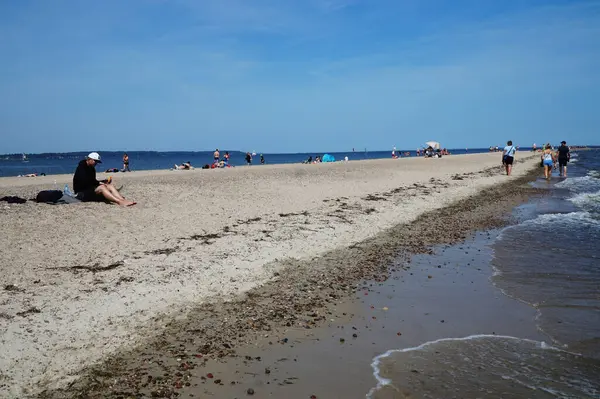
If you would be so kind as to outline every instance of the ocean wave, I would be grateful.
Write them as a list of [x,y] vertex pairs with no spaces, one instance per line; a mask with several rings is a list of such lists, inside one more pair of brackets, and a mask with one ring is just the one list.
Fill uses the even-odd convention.
[[[587,211],[576,211],[578,212],[560,213],[551,213],[539,215],[535,218],[524,221],[522,223],[505,227],[500,233],[497,238],[497,240],[501,240],[505,237],[504,233],[514,229],[536,227],[545,225],[560,224],[563,226],[577,225],[600,226],[600,221],[595,217],[596,215]],[[551,228],[553,226],[547,226]]]
[[594,191],[600,189],[600,179],[589,174],[586,176],[569,178],[554,185],[557,188],[567,189],[577,193]]
[[382,376],[381,368],[381,362],[396,353],[402,353],[420,351],[424,350],[431,346],[446,342],[455,342],[479,340],[487,340],[492,339],[496,340],[515,341],[531,344],[538,349],[555,351],[576,356],[580,355],[569,352],[550,345],[542,341],[536,341],[524,338],[520,338],[504,335],[476,334],[478,335],[470,335],[466,337],[458,338],[443,338],[427,342],[415,347],[400,349],[392,349],[382,354],[375,357],[371,363],[371,366],[377,385],[369,390],[366,396],[367,399],[372,399],[376,392],[388,385],[392,384],[391,380]]
[[594,193],[581,193],[570,198],[568,200],[584,210],[590,212],[597,214],[600,214],[600,190]]
[[600,178],[600,171],[596,170],[592,170],[588,172],[588,176],[595,178]]

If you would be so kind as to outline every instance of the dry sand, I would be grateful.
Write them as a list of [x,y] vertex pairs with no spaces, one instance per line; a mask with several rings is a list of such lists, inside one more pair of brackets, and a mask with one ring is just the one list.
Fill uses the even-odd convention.
[[[280,165],[211,171],[156,171],[116,175],[116,185],[124,185],[123,193],[140,204],[129,210],[102,204],[83,204],[54,206],[31,203],[20,205],[0,205],[1,236],[0,273],[3,277],[0,295],[0,396],[23,396],[43,389],[62,386],[75,378],[81,370],[121,348],[134,346],[163,328],[167,320],[184,316],[185,308],[244,292],[272,278],[274,272],[292,259],[310,259],[333,249],[360,242],[390,227],[413,220],[423,213],[439,208],[476,193],[486,187],[506,181],[507,177],[500,175],[499,154],[474,154],[436,159],[381,160],[317,165]],[[48,176],[30,179],[6,178],[0,180],[0,194],[32,197],[38,190],[52,188],[55,179],[59,187],[70,181],[70,176]],[[522,175],[537,162],[534,156],[515,166],[514,176]]]

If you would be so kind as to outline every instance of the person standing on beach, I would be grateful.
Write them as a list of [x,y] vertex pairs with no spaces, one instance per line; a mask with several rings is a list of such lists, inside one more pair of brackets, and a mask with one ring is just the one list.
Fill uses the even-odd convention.
[[229,165],[230,155],[228,151],[227,150],[224,156],[225,164],[228,165]]
[[505,168],[507,176],[511,175],[512,168],[516,151],[516,149],[513,145],[512,141],[510,140],[509,140],[506,147],[504,148],[502,158],[502,163]]
[[261,165],[264,165],[265,163],[265,159],[263,155],[264,154],[260,154],[260,161]]
[[104,202],[115,203],[122,206],[131,206],[136,204],[136,202],[126,200],[110,182],[99,182],[96,178],[96,173],[95,166],[101,162],[100,154],[92,152],[84,160],[80,161],[76,169],[73,179],[73,187],[77,198],[83,202]]
[[548,143],[543,151],[541,156],[542,164],[544,168],[544,174],[546,179],[548,180],[551,178],[552,170],[555,160],[554,154],[553,154],[551,145]]
[[245,158],[246,161],[248,166],[250,166],[252,163],[252,155],[248,152],[247,151]]
[[213,163],[218,163],[220,159],[220,154],[219,149],[216,149],[213,154],[213,159],[214,159]]
[[557,151],[558,155],[559,171],[559,176],[567,178],[567,164],[570,159],[570,148],[566,145],[566,141],[562,141],[560,146]]
[[129,157],[127,153],[124,153],[123,158],[123,172],[131,172],[129,165]]

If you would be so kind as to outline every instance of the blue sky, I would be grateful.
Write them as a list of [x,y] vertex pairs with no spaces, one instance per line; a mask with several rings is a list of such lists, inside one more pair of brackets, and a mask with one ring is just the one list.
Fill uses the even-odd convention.
[[93,150],[210,150],[215,148],[280,152],[329,151],[366,147],[370,149],[413,148],[432,138],[449,147],[484,147],[511,139],[524,146],[543,141],[600,144],[600,1],[471,0],[186,0],[20,1],[0,0],[0,153]]

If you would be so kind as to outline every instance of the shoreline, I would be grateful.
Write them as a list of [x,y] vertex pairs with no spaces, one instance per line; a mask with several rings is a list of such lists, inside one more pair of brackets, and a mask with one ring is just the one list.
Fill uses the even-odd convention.
[[[180,177],[151,176],[129,179],[126,189],[145,197],[146,205],[132,210],[113,209],[101,204],[68,205],[55,207],[35,204],[3,210],[0,215],[16,236],[4,238],[4,244],[15,250],[3,255],[5,265],[29,265],[33,274],[22,268],[3,270],[17,290],[4,293],[2,327],[7,326],[6,338],[15,340],[0,359],[5,365],[18,355],[23,372],[26,366],[42,378],[33,381],[25,374],[3,376],[11,385],[0,385],[0,389],[21,389],[19,396],[34,395],[41,387],[50,390],[78,381],[81,370],[117,352],[126,353],[128,347],[147,345],[151,336],[176,337],[170,330],[204,306],[202,312],[213,313],[218,306],[235,318],[241,315],[218,301],[241,294],[285,273],[289,281],[302,281],[305,276],[286,272],[305,265],[315,281],[320,281],[321,275],[343,271],[343,278],[353,279],[352,273],[367,272],[356,263],[387,262],[394,254],[381,243],[374,245],[372,240],[391,227],[413,222],[416,216],[464,199],[489,187],[508,180],[499,173],[497,154],[480,154],[432,160],[407,160],[399,170],[392,160],[319,165],[315,168],[288,165],[246,169],[237,173],[205,174],[201,182],[195,179],[202,174],[187,174]],[[438,233],[413,238],[397,231],[390,238],[423,251],[439,237]],[[301,290],[294,292],[293,298],[300,310],[314,307],[316,299]],[[85,243],[81,241],[83,226],[116,224],[113,230],[95,232]],[[323,268],[322,262],[333,262],[337,249],[350,261],[349,267]],[[28,227],[38,223],[37,229],[53,226],[60,241],[41,237]],[[460,223],[450,231],[443,225],[436,226],[449,240],[462,236]],[[515,169],[519,175],[534,167],[536,160],[532,156]],[[226,356],[237,344],[218,349],[211,344],[203,350]],[[59,221],[74,217],[74,212],[81,227],[56,225]],[[252,329],[260,330],[263,322],[258,312],[244,317],[254,318]],[[334,297],[320,298],[317,303],[335,302],[340,294],[331,287]],[[179,202],[175,210],[164,198],[173,194]],[[194,327],[195,335],[208,333],[204,324]],[[487,214],[486,224],[499,222],[496,214]],[[512,188],[510,184],[499,194],[501,203]],[[469,230],[480,225],[466,214]],[[380,267],[370,266],[370,273],[379,274],[383,271]],[[122,241],[128,234],[138,235],[140,239]],[[289,310],[283,302],[276,306],[281,313]],[[258,198],[248,203],[248,191]],[[360,249],[365,242],[373,247],[368,250]],[[40,311],[18,315],[29,308]],[[14,189],[31,190],[35,184]],[[515,176],[509,179],[513,183],[521,177]],[[247,331],[247,324],[236,326]],[[351,290],[347,283],[342,292]],[[82,256],[91,247],[92,253]]]
[[[205,374],[209,367],[213,370],[223,369],[230,362],[253,363],[257,358],[249,360],[236,354],[248,348],[256,348],[259,341],[277,343],[280,337],[294,335],[293,331],[308,331],[321,328],[331,317],[348,323],[351,313],[341,311],[356,293],[363,279],[382,282],[388,279],[391,265],[396,264],[393,268],[406,269],[402,264],[416,254],[431,253],[433,245],[450,245],[465,239],[475,231],[501,227],[508,223],[506,212],[540,192],[526,185],[538,171],[531,168],[530,173],[499,186],[484,189],[478,193],[438,210],[437,219],[432,221],[427,215],[422,215],[408,225],[399,224],[362,242],[334,250],[314,259],[289,261],[288,265],[275,271],[275,277],[261,286],[247,292],[241,299],[204,305],[189,310],[179,318],[170,322],[156,338],[135,349],[87,370],[86,377],[73,384],[65,391],[46,391],[41,397],[48,398],[69,397],[85,392],[89,397],[116,397],[124,395],[136,396],[175,397],[186,392],[199,394],[197,385],[206,383]],[[216,385],[230,383],[227,378]],[[328,267],[314,267],[326,263]]]

